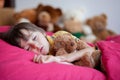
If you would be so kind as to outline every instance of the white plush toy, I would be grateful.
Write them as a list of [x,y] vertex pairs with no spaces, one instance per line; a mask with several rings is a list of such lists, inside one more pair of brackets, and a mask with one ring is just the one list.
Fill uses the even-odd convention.
[[86,36],[82,39],[85,40],[87,42],[94,43],[94,42],[97,38],[96,37],[93,33],[91,28],[89,26],[85,25],[83,27],[83,31],[85,35]]
[[69,32],[73,34],[75,36],[84,40],[88,42],[94,42],[96,39],[95,35],[93,35],[91,28],[84,23],[85,21],[85,10],[83,9],[73,9],[75,10],[71,10],[64,12],[63,17],[64,29]]

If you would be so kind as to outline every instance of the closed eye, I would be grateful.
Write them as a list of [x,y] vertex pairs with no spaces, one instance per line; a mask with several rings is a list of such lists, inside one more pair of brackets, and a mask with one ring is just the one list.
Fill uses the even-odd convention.
[[34,36],[32,40],[36,40],[37,36]]

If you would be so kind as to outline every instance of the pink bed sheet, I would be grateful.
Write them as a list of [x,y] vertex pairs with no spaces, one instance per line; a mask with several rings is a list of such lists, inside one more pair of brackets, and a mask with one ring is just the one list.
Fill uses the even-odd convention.
[[120,43],[120,35],[115,35],[117,36],[109,37],[105,40],[108,41]]
[[[120,36],[118,35],[119,36],[112,37],[108,39],[106,40],[108,41],[101,41],[97,43],[97,44],[99,48],[102,52],[102,62],[105,69],[106,74],[105,75],[99,71],[97,70],[85,67],[76,66],[72,65],[68,65],[55,63],[41,64],[39,64],[32,62],[32,59],[34,55],[33,53],[26,51],[17,47],[11,45],[7,43],[2,40],[0,40],[0,80],[120,80],[120,75],[119,77],[120,71],[120,43]],[[0,32],[4,32],[8,30],[9,28],[9,26],[3,26],[5,27],[0,27]]]
[[0,40],[0,80],[104,80],[106,79],[104,75],[100,72],[94,69],[90,68],[77,66],[71,65],[60,64],[56,63],[40,64],[39,64],[32,62],[32,59],[34,55],[33,53],[29,52],[14,46],[10,45],[2,40]]
[[102,53],[101,60],[106,73],[107,80],[120,80],[120,44],[115,41],[111,39],[110,41],[102,41],[98,42],[99,49],[103,52]]

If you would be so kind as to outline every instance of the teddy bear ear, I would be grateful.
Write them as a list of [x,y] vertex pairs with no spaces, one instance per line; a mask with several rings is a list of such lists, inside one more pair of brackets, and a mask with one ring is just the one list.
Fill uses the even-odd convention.
[[39,4],[36,9],[36,11],[41,11],[43,7],[43,5],[41,4]]
[[60,17],[62,14],[62,10],[60,8],[56,8],[56,11]]
[[100,15],[105,19],[107,19],[107,15],[103,13],[103,14]]

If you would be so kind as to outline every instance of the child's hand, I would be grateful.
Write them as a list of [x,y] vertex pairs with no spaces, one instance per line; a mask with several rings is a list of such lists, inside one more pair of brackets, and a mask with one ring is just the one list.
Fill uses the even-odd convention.
[[67,60],[62,56],[57,56],[47,55],[43,55],[39,54],[41,55],[35,55],[33,61],[39,63],[46,63],[55,62],[65,64],[71,64],[67,62],[69,61],[65,61]]
[[46,63],[59,61],[60,60],[55,57],[51,55],[44,55],[38,54],[40,55],[35,55],[33,61],[39,63]]
[[41,55],[35,55],[33,59],[33,62],[42,63],[42,60]]

